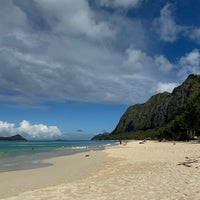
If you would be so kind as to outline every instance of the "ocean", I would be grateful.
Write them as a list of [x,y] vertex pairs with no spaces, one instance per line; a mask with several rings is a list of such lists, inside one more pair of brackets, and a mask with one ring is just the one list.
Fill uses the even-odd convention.
[[102,141],[70,140],[67,141],[19,141],[21,142],[15,141],[0,141],[0,172],[29,169],[47,166],[49,164],[44,164],[41,160],[53,157],[68,155],[81,152],[86,152],[90,150],[97,150],[102,149],[106,146],[113,145],[117,142],[113,141]]

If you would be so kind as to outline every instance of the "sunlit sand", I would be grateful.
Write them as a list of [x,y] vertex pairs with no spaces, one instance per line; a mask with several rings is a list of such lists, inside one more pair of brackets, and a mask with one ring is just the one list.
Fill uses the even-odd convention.
[[54,165],[47,167],[22,171],[16,171],[12,172],[0,173],[0,180],[4,182],[0,187],[0,198],[10,200],[46,200],[53,199],[57,200],[78,199],[120,199],[159,199],[200,199],[200,154],[200,144],[182,143],[162,142],[162,143],[150,141],[142,143],[138,141],[132,141],[125,144],[109,147],[102,151],[94,151],[68,156],[55,158],[43,161]]

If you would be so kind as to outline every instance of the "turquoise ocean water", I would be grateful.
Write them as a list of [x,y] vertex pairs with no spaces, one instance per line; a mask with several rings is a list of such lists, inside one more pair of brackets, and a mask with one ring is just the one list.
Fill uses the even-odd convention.
[[68,141],[27,141],[23,142],[11,141],[0,141],[0,172],[16,170],[30,169],[40,167],[44,167],[48,165],[43,163],[42,160],[47,158],[66,155],[92,150],[102,149],[106,146],[115,144],[115,141],[99,141],[73,140]]

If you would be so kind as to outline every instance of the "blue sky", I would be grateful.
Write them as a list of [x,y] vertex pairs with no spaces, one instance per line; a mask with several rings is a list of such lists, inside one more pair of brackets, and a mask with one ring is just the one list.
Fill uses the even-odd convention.
[[144,102],[153,94],[166,91],[171,92],[173,88],[182,83],[190,73],[200,74],[200,15],[199,10],[200,2],[193,0],[177,0],[173,1],[161,0],[152,1],[148,0],[22,0],[1,0],[0,17],[0,135],[6,136],[18,133],[30,139],[52,139],[56,138],[79,139],[88,139],[97,133],[105,131],[113,131],[124,111],[131,105]]

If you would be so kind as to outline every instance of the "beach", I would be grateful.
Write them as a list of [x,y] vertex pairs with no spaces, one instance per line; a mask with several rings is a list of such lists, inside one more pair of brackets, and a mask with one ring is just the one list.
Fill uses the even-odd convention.
[[128,143],[120,145],[107,147],[105,150],[84,152],[77,154],[52,158],[42,161],[47,165],[41,168],[4,172],[0,173],[0,199],[13,200],[57,200],[80,199],[118,200],[127,199],[145,199],[149,200],[174,199],[192,199],[196,200],[200,199],[200,153],[200,143],[195,144],[190,142],[185,143],[181,142],[176,143],[170,142],[162,142],[148,141],[144,142],[134,141],[128,141]]

